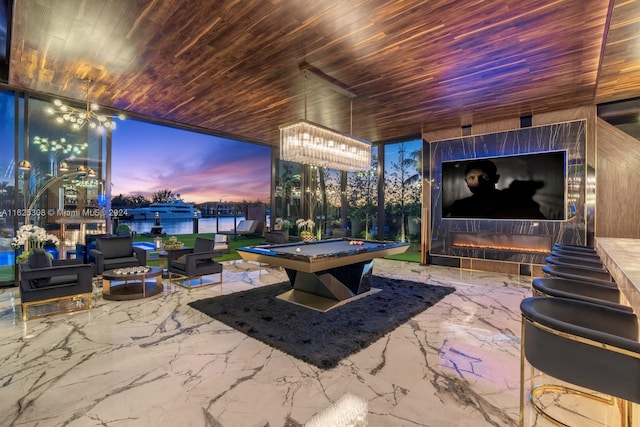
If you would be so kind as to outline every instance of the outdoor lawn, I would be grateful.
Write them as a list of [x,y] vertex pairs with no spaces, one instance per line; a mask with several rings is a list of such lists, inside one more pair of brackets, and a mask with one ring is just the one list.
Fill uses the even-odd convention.
[[[264,243],[264,238],[260,237],[251,237],[239,236],[235,239],[229,235],[229,252],[216,260],[221,261],[234,260],[241,259],[235,250],[240,247],[258,245]],[[196,237],[215,238],[215,233],[203,233],[199,234],[188,234],[176,235],[177,239],[184,243],[185,247],[193,247]],[[398,260],[412,262],[420,262],[420,252],[409,251],[402,254],[391,256],[387,258]],[[0,266],[0,281],[4,282],[13,280],[13,266]],[[137,235],[134,239],[135,242],[154,242],[154,238],[149,236],[143,236]],[[151,261],[150,265],[157,265],[157,261]],[[165,241],[169,238],[165,235],[164,239]]]

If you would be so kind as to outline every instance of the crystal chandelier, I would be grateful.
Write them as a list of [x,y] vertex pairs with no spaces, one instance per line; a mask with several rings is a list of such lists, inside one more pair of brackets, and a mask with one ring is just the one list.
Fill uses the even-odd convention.
[[290,161],[346,171],[359,171],[368,169],[371,164],[371,144],[365,141],[333,130],[305,120],[293,124],[280,126],[280,156],[282,160]]
[[78,109],[67,105],[58,99],[54,100],[54,107],[48,107],[45,112],[56,116],[57,123],[69,123],[72,129],[76,130],[80,130],[86,125],[100,132],[104,132],[105,129],[113,130],[117,127],[114,119],[124,120],[124,114],[115,115],[111,115],[98,112],[100,107],[97,104],[89,102],[89,87],[92,79],[85,79],[86,85],[86,106],[85,110]]
[[[336,86],[333,79],[329,80],[319,72],[308,66],[304,69],[305,79],[305,119],[295,123],[280,126],[280,156],[281,160],[289,161],[340,170],[355,172],[369,169],[371,165],[371,143],[314,123],[307,120],[307,79],[310,73],[329,85]],[[333,88],[342,94],[346,94],[352,99],[355,95],[340,86]],[[352,115],[352,102],[350,112]]]

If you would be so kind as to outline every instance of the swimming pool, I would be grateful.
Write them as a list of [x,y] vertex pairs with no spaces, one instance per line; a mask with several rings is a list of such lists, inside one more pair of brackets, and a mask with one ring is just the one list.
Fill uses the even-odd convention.
[[155,250],[155,244],[152,242],[135,242],[134,241],[133,246],[142,248],[146,250]]
[[0,266],[9,265],[11,265],[15,263],[15,258],[14,251],[3,251],[5,252],[0,252]]

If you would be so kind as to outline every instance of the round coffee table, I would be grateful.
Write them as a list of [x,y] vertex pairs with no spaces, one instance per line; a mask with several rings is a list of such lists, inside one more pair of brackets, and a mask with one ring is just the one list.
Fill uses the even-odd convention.
[[[163,268],[149,266],[147,271],[130,272],[126,274],[126,269],[105,270],[102,275],[103,283],[103,298],[109,300],[130,300],[146,298],[156,295],[162,292],[164,288],[162,278]],[[111,286],[111,281],[124,282]],[[155,281],[147,282],[148,278],[155,278]]]

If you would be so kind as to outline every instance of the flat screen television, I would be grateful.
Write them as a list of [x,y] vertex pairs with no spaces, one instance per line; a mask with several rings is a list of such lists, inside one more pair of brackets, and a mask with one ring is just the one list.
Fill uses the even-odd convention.
[[442,162],[442,217],[446,218],[532,220],[567,220],[566,192],[567,162],[566,150],[546,152],[446,161]]

